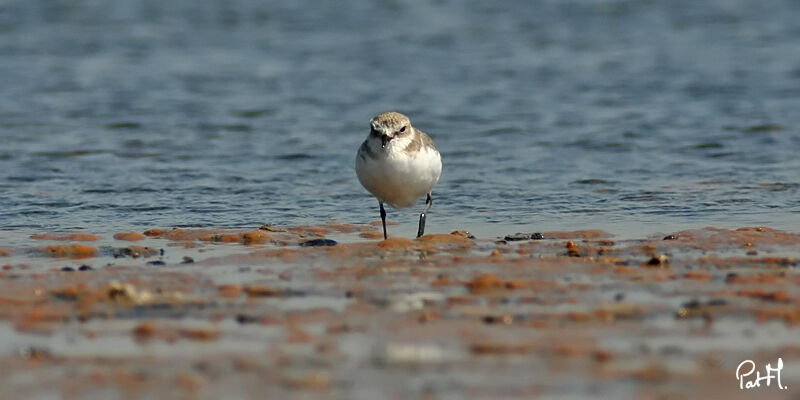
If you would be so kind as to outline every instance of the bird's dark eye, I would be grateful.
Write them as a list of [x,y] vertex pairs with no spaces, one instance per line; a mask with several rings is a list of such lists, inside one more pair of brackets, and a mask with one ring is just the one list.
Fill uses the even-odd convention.
[[404,126],[398,131],[400,132],[404,132],[406,130],[406,126]]

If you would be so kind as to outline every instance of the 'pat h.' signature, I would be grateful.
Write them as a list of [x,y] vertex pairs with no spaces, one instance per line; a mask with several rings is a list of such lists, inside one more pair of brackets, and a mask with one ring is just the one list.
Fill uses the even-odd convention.
[[[746,360],[740,363],[736,370],[736,377],[739,382],[739,386],[741,390],[761,387],[761,383],[764,382],[764,386],[769,387],[775,378],[778,388],[784,390],[789,388],[781,384],[781,372],[784,366],[783,363],[782,358],[778,358],[777,366],[774,369],[770,363],[768,363],[765,368],[766,375],[762,376],[760,375],[760,371],[756,371],[756,364],[751,360]],[[755,378],[750,379],[751,375],[755,372]]]

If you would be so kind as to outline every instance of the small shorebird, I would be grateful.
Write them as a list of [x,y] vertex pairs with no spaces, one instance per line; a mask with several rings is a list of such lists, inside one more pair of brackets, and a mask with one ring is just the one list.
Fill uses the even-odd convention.
[[384,112],[372,118],[370,133],[357,152],[356,161],[356,173],[361,184],[378,200],[383,228],[384,239],[387,239],[385,202],[396,209],[414,206],[420,197],[427,195],[426,204],[420,216],[417,237],[423,236],[425,226],[426,214],[432,204],[432,189],[439,180],[442,166],[440,155],[432,139],[425,133],[413,127],[408,117],[396,112]]

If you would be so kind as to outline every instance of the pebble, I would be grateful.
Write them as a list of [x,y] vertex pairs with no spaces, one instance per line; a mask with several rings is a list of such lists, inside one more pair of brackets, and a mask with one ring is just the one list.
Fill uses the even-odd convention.
[[337,241],[330,239],[323,239],[319,238],[321,239],[315,239],[306,241],[299,244],[299,245],[304,247],[321,246],[332,246],[337,245]]
[[241,324],[256,323],[259,321],[259,318],[254,316],[246,315],[242,314],[238,314],[237,316],[236,314],[236,319],[237,323]]
[[503,240],[510,241],[515,241],[530,240],[532,236],[531,234],[527,233],[517,233],[510,235],[506,235]]

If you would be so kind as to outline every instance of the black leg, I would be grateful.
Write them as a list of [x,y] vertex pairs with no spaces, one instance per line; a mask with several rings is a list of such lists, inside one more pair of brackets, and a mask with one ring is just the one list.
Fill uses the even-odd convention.
[[432,200],[431,193],[427,193],[426,205],[421,214],[420,215],[418,231],[417,238],[421,237],[424,233],[426,218],[426,213],[430,208],[432,204]]
[[387,234],[386,223],[386,212],[384,208],[383,203],[379,201],[380,209],[380,214],[382,222],[383,229],[384,239],[388,238]]

